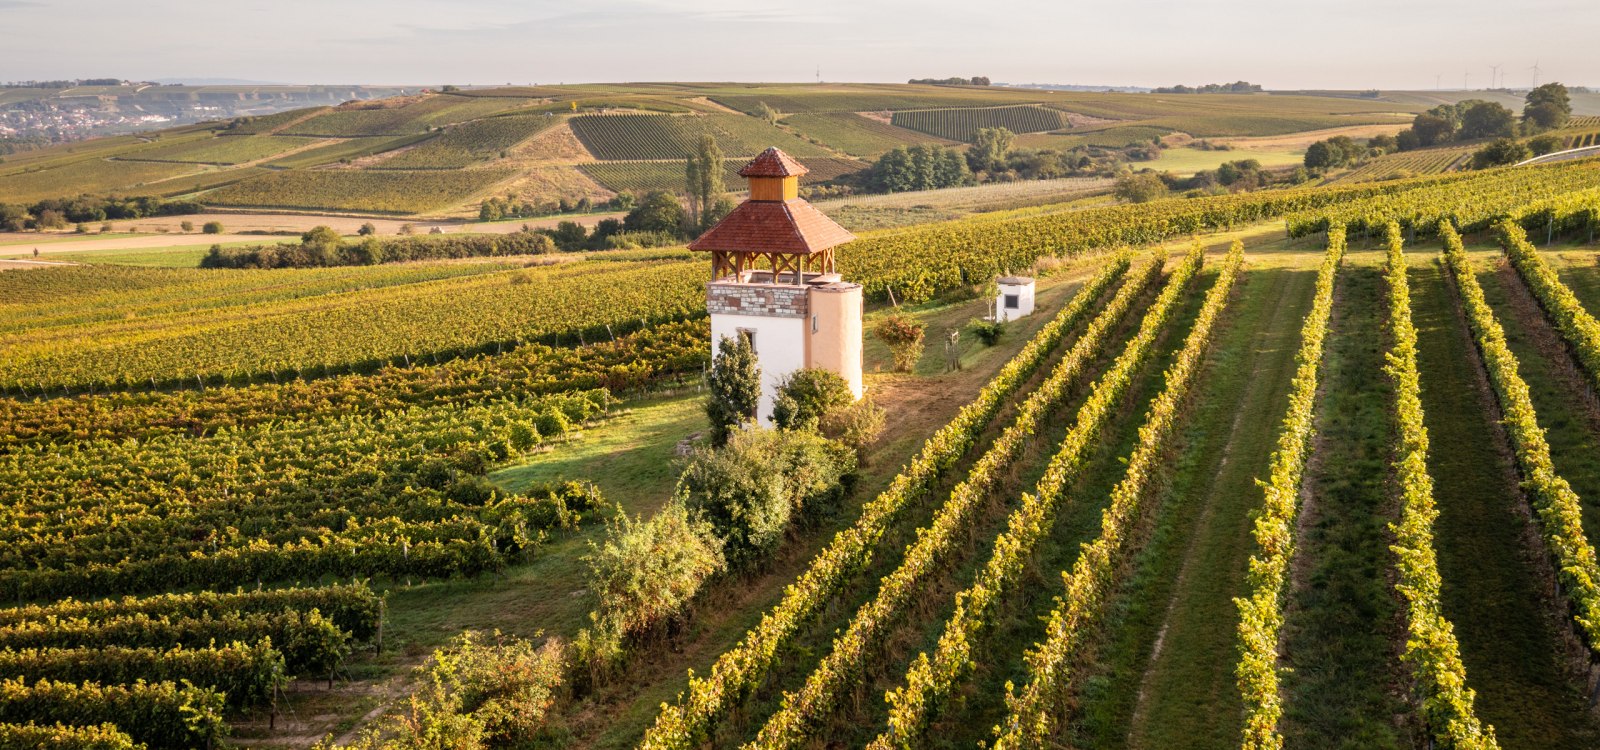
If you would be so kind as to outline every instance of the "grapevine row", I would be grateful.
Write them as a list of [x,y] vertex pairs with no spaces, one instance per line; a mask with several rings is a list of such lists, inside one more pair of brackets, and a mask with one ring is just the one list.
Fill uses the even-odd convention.
[[96,622],[122,616],[140,614],[155,617],[197,617],[209,612],[231,612],[243,614],[289,610],[317,609],[358,641],[371,640],[377,632],[382,614],[382,599],[365,582],[308,588],[293,588],[227,592],[168,593],[144,598],[128,597],[92,601],[64,600],[45,605],[28,605],[0,610],[0,628],[32,620],[67,619]]
[[[1013,423],[996,440],[965,481],[954,490],[927,527],[919,530],[898,568],[882,579],[876,597],[858,610],[843,633],[835,638],[831,649],[798,692],[786,694],[781,708],[770,718],[749,747],[767,750],[797,747],[808,740],[819,722],[833,711],[865,674],[869,658],[907,614],[907,609],[934,576],[950,564],[950,557],[975,522],[979,508],[999,483],[1002,473],[1021,455],[1040,423],[1104,346],[1121,313],[1130,306],[1136,290],[1129,290],[1096,323],[1060,362],[1048,382],[1031,396]],[[1155,348],[1155,343],[1204,258],[1198,245],[1174,271],[1161,293],[1145,315],[1138,331],[1107,371],[1097,380],[1047,469],[1042,486],[1063,485],[1077,475],[1092,453],[1096,438],[1115,412],[1115,407]]]
[[162,748],[209,748],[226,734],[228,728],[222,717],[223,698],[215,691],[167,682],[104,686],[91,683],[75,684],[40,680],[32,683],[21,679],[0,680],[0,724],[32,722],[83,724],[112,724],[135,741]]
[[1394,464],[1401,490],[1400,520],[1394,526],[1397,575],[1396,587],[1406,600],[1408,636],[1401,659],[1410,664],[1421,701],[1423,720],[1440,747],[1462,750],[1499,750],[1493,728],[1482,723],[1474,712],[1475,692],[1467,686],[1466,673],[1452,625],[1442,612],[1439,597],[1441,582],[1433,542],[1433,523],[1438,514],[1433,497],[1433,483],[1426,467],[1429,441],[1424,421],[1417,361],[1417,332],[1412,322],[1406,264],[1398,224],[1392,223],[1387,226],[1391,348],[1385,370],[1396,385],[1395,417],[1400,431]]
[[1481,173],[1441,175],[1352,186],[1276,190],[1189,199],[1177,199],[1001,219],[979,217],[869,235],[839,248],[839,266],[848,277],[862,284],[870,298],[887,299],[889,289],[900,300],[923,300],[936,293],[1030,266],[1041,257],[1069,256],[1097,248],[1155,243],[1203,231],[1217,230],[1303,212],[1319,221],[1325,213],[1350,204],[1376,203],[1419,193],[1448,196],[1467,189],[1485,189],[1502,181],[1523,184],[1527,172],[1546,182],[1572,187],[1592,185],[1595,173],[1584,163]]
[[1150,407],[1134,451],[1127,461],[1127,473],[1113,490],[1109,507],[1103,512],[1101,535],[1081,550],[1070,572],[1063,573],[1066,590],[1049,617],[1045,638],[1025,655],[1030,679],[1020,691],[1008,684],[1008,715],[996,729],[995,748],[1042,747],[1053,732],[1062,694],[1069,684],[1069,665],[1102,615],[1108,601],[1122,581],[1125,562],[1141,512],[1141,497],[1155,476],[1166,444],[1176,427],[1188,390],[1204,361],[1213,327],[1226,306],[1243,260],[1243,245],[1235,240],[1176,360],[1166,371],[1166,386]]
[[281,654],[288,673],[326,674],[351,652],[351,637],[318,611],[284,611],[269,613],[208,613],[194,617],[152,617],[145,615],[130,615],[99,622],[49,619],[0,627],[0,650],[53,649],[168,648],[175,646],[206,649],[214,644],[245,644],[269,641]]
[[156,648],[116,646],[11,650],[0,650],[0,676],[73,683],[129,684],[137,681],[187,683],[221,692],[230,708],[267,704],[286,680],[287,671],[283,655],[273,647],[269,637],[252,644],[236,643],[222,646]]
[[[1011,513],[990,557],[972,585],[956,596],[955,607],[931,659],[926,652],[919,654],[908,670],[904,686],[890,691],[885,698],[890,706],[887,730],[867,746],[872,750],[918,747],[926,731],[952,693],[958,688],[975,662],[973,650],[995,615],[995,608],[1018,581],[1039,542],[1053,530],[1057,512],[1068,499],[1066,489],[1087,456],[1097,430],[1072,431],[1033,492],[1023,494],[1018,508]],[[1191,370],[1179,368],[1171,370],[1164,399],[1181,398]],[[1203,348],[1208,339],[1210,319],[1201,320],[1208,330],[1195,329],[1184,348]],[[1108,404],[1120,397],[1115,387],[1093,393],[1090,399],[1107,399]],[[1160,433],[1141,433],[1141,438],[1161,438]],[[1242,250],[1234,250],[1234,256],[1242,256]]]
[[[371,371],[389,365],[500,351],[527,343],[578,344],[600,341],[665,322],[699,316],[704,310],[706,265],[683,262],[561,262],[550,266],[423,281],[352,292],[231,306],[226,314],[198,316],[177,312],[149,319],[117,320],[57,328],[5,347],[7,356],[0,360],[0,385],[13,394],[58,393],[64,389],[121,389],[166,386],[204,387]],[[236,272],[189,271],[223,285],[235,284],[232,273],[243,273],[258,286],[280,276],[341,277],[327,268],[306,271]],[[0,279],[0,286],[35,283],[8,279]],[[412,269],[396,269],[397,274],[425,275]],[[388,268],[371,272],[390,277]],[[255,297],[247,286],[242,296]]]
[[1240,660],[1236,668],[1237,683],[1245,708],[1242,746],[1248,750],[1275,750],[1283,744],[1277,725],[1283,711],[1279,695],[1278,646],[1284,618],[1283,594],[1295,549],[1295,526],[1300,507],[1300,490],[1314,426],[1315,399],[1324,343],[1327,337],[1337,271],[1346,249],[1346,232],[1342,224],[1328,229],[1327,251],[1319,269],[1313,305],[1302,326],[1300,347],[1296,356],[1296,372],[1291,383],[1289,403],[1270,463],[1268,479],[1263,483],[1263,508],[1252,530],[1257,549],[1248,562],[1249,597],[1234,600],[1241,617],[1238,625]]
[[1592,387],[1600,384],[1600,323],[1586,310],[1567,286],[1545,262],[1538,252],[1528,241],[1524,229],[1510,221],[1503,221],[1495,227],[1500,244],[1513,265],[1590,378]]
[[1525,488],[1528,492],[1548,551],[1553,558],[1561,585],[1573,607],[1575,622],[1592,652],[1600,647],[1600,565],[1583,529],[1580,498],[1555,470],[1543,431],[1539,425],[1526,382],[1520,376],[1516,359],[1506,343],[1504,332],[1485,299],[1456,230],[1444,221],[1438,226],[1445,243],[1444,258],[1466,307],[1467,317],[1502,412]]
[[968,453],[989,423],[1043,364],[1065,336],[1087,318],[1097,302],[1128,270],[1132,257],[1126,252],[1116,254],[1055,318],[1045,325],[951,421],[934,434],[882,494],[867,504],[855,524],[839,533],[785,592],[781,601],[733,647],[719,657],[706,677],[690,677],[688,688],[673,704],[663,704],[654,724],[641,739],[640,748],[688,750],[704,740],[721,720],[761,684],[783,649],[867,565],[879,540],[898,518],[930,495],[937,481]]
[[42,725],[31,722],[25,723],[0,723],[0,748],[7,750],[144,750],[145,746],[137,742],[110,723],[83,726],[68,725],[59,723]]
[[603,388],[617,394],[638,391],[671,378],[699,372],[708,359],[706,323],[701,319],[663,324],[588,346],[564,347],[528,344],[501,355],[482,355],[418,367],[388,366],[375,372],[282,383],[171,392],[133,392],[37,400],[0,399],[0,451],[17,444],[99,439],[145,438],[166,434],[208,434],[224,428],[248,427],[292,414],[302,419],[358,412],[394,411],[412,405],[470,404],[495,400],[507,394],[534,395]]
[[1597,165],[1585,161],[1540,167],[1529,167],[1473,173],[1453,180],[1441,179],[1435,184],[1390,195],[1373,195],[1360,200],[1341,201],[1288,216],[1285,221],[1289,236],[1300,237],[1324,230],[1336,224],[1345,224],[1347,231],[1378,232],[1391,220],[1417,231],[1428,232],[1441,220],[1449,219],[1464,230],[1482,229],[1530,202],[1530,198],[1547,198],[1592,187],[1595,181]]
[[523,452],[603,412],[610,396],[599,391],[546,396],[522,402],[456,408],[444,407],[266,425],[199,438],[164,436],[141,442],[94,442],[60,446],[28,446],[0,458],[0,591],[19,598],[141,591],[335,575],[467,575],[500,567],[504,558],[537,547],[550,532],[574,525],[605,507],[593,489],[577,483],[508,496],[481,477],[490,465]]

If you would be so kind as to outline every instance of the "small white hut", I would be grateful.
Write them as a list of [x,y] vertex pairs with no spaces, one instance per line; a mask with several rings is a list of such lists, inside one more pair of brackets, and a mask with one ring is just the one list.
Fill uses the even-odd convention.
[[997,279],[998,294],[995,303],[995,321],[1004,322],[1029,315],[1033,312],[1035,304],[1035,281],[1032,277],[1002,276]]

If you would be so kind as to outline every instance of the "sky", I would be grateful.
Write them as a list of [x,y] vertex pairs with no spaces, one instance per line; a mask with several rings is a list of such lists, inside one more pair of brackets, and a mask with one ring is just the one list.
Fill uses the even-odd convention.
[[1006,0],[999,2],[939,0],[564,0],[0,0],[0,80],[112,77],[131,79],[230,78],[264,82],[415,85],[651,81],[815,81],[902,82],[909,78],[986,75],[995,81],[1150,86],[1247,80],[1272,88],[1482,88],[1490,83],[1490,65],[1500,65],[1504,86],[1529,86],[1537,63],[1541,80],[1600,86],[1600,58],[1592,38],[1600,23],[1598,0],[1343,0],[1337,3],[1296,0]]

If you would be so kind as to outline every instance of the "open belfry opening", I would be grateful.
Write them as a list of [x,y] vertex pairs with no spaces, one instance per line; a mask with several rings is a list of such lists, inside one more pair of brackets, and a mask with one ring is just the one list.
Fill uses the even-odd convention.
[[758,418],[763,425],[770,425],[776,390],[789,375],[802,368],[827,369],[843,377],[857,399],[862,396],[863,298],[861,285],[842,281],[832,248],[856,238],[798,195],[798,179],[809,170],[779,149],[768,148],[738,172],[749,182],[749,198],[688,246],[693,250],[711,253],[714,278],[707,284],[707,307],[710,314],[714,356],[723,337],[742,337],[751,341],[762,371]]

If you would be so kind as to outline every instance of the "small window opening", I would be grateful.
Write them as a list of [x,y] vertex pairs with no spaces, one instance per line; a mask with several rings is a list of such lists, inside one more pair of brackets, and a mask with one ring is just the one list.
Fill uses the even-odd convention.
[[1020,305],[1020,295],[1010,294],[1004,295],[1004,305],[1005,309],[1019,309]]

